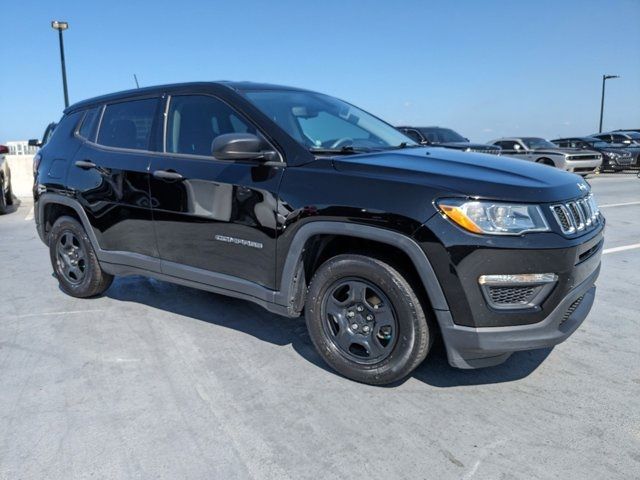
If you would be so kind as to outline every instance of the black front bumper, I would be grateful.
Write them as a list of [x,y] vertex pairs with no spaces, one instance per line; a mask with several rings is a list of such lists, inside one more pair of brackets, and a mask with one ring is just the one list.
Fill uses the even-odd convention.
[[572,290],[543,321],[533,324],[515,326],[474,328],[454,324],[450,316],[444,315],[440,322],[442,334],[445,344],[450,365],[460,368],[475,368],[496,365],[506,360],[513,352],[554,346],[564,341],[581,325],[590,311],[594,301],[596,289],[595,282],[600,270],[599,264],[595,271],[581,284]]
[[[596,289],[595,282],[599,274],[603,242],[604,223],[578,238],[567,239],[553,233],[538,234],[516,238],[493,238],[467,234],[438,216],[427,222],[427,229],[417,233],[416,237],[432,264],[446,298],[449,310],[435,310],[451,365],[460,368],[473,368],[496,365],[507,359],[512,352],[554,346],[569,337],[585,319],[593,303]],[[510,274],[533,274],[552,273],[557,275],[557,280],[547,295],[537,304],[521,308],[501,309],[492,308],[482,291],[479,281],[481,275]],[[438,241],[434,241],[433,231],[438,232]]]

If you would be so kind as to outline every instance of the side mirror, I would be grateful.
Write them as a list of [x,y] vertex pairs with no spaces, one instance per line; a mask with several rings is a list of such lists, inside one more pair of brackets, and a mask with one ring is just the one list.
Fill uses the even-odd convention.
[[466,142],[470,142],[470,139],[465,137],[463,137]]
[[4,145],[0,145],[0,154],[8,154],[9,152],[9,151],[8,147]]
[[42,142],[40,140],[36,139],[32,139],[28,140],[28,146],[40,147],[42,146]]
[[516,143],[515,143],[513,147],[515,149],[513,150],[519,151],[521,148],[520,144]]
[[248,133],[232,133],[230,134],[223,134],[216,137],[212,143],[212,155],[219,160],[258,160],[266,162],[270,162],[277,160],[278,156],[277,152],[270,150],[263,150],[264,142],[256,135]]

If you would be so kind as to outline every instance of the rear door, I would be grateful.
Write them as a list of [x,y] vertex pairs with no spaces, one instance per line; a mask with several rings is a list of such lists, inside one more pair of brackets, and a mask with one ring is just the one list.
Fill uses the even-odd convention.
[[277,191],[283,169],[265,166],[258,162],[236,162],[215,159],[211,154],[212,141],[219,135],[229,133],[249,133],[260,134],[252,122],[220,98],[207,94],[187,94],[168,97],[165,109],[165,126],[164,154],[153,158],[150,169],[151,196],[154,202],[154,222],[163,273],[209,284],[215,276],[222,274],[250,281],[274,289]]
[[149,169],[150,157],[157,137],[159,97],[130,99],[87,110],[83,123],[75,134],[84,139],[84,143],[76,154],[69,172],[69,184],[77,193],[77,197],[86,211],[101,248],[105,250],[133,253],[154,257],[158,256],[153,230],[149,186]]

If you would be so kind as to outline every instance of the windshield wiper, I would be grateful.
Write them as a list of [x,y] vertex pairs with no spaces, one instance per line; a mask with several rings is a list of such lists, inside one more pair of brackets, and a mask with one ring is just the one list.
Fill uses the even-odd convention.
[[355,147],[350,145],[348,146],[344,146],[340,148],[333,148],[313,147],[309,148],[309,152],[320,154],[350,154],[370,152],[372,150],[360,147]]
[[388,148],[391,149],[397,149],[414,148],[423,147],[423,145],[417,144],[415,144],[409,145],[408,142],[403,142],[396,146],[390,147]]

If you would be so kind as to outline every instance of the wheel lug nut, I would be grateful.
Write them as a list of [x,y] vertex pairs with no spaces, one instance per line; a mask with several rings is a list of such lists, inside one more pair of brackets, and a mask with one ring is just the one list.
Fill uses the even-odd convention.
[[358,330],[358,325],[357,323],[353,323],[351,326],[352,329],[354,330]]
[[365,308],[361,305],[358,305],[356,308],[356,309],[358,312],[362,312],[364,309]]
[[366,326],[363,326],[363,332],[368,333],[370,331],[370,327],[368,325],[364,325]]
[[353,318],[355,314],[353,311],[348,311],[347,314],[346,314],[348,318]]
[[366,320],[369,321],[373,321],[374,318],[373,315],[369,314],[366,316]]

